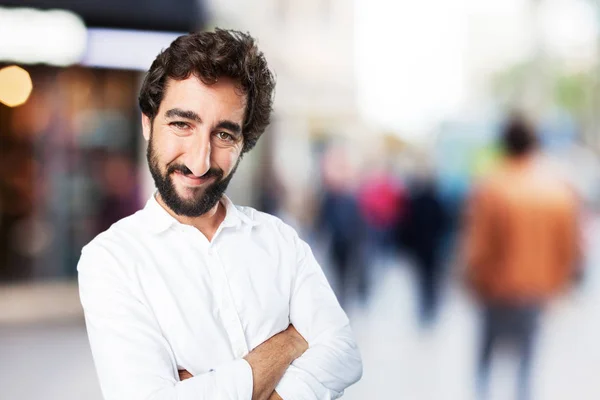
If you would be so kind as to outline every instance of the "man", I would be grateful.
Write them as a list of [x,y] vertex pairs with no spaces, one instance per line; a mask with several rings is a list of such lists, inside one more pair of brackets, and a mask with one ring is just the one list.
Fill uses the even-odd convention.
[[397,228],[399,245],[404,247],[411,259],[416,275],[419,298],[418,319],[421,327],[431,327],[437,316],[440,293],[441,289],[440,284],[443,265],[443,254],[444,236],[448,223],[448,217],[434,178],[432,174],[423,173],[416,176],[411,183],[406,200],[406,211]]
[[[327,250],[329,258],[337,279],[337,297],[342,307],[348,307],[349,294],[356,295],[362,303],[366,300],[367,284],[362,261],[362,251],[364,232],[364,223],[361,218],[356,197],[354,192],[355,174],[345,149],[337,145],[331,145],[325,151],[322,160],[322,187],[317,216],[316,227],[329,245]],[[350,293],[351,282],[354,286],[356,293]]]
[[235,207],[224,194],[243,154],[252,148],[270,121],[274,80],[263,56],[250,36],[237,31],[218,30],[181,36],[155,59],[142,86],[139,101],[142,112],[143,135],[148,142],[147,158],[157,189],[143,210],[114,224],[84,248],[78,267],[81,298],[91,346],[103,393],[106,400],[229,399],[327,399],[340,397],[345,388],[357,381],[362,373],[361,360],[348,321],[309,248],[290,227],[274,217],[246,207]]
[[572,278],[579,258],[578,209],[576,199],[568,186],[540,163],[536,154],[536,138],[533,130],[523,118],[516,116],[508,122],[501,137],[506,156],[505,162],[494,173],[479,184],[473,195],[466,232],[466,257],[469,281],[483,306],[483,343],[479,363],[479,374],[480,394],[485,395],[492,353],[497,341],[503,339],[511,339],[519,348],[520,362],[519,399],[529,399],[529,385],[528,380],[538,322],[545,304],[567,286]]

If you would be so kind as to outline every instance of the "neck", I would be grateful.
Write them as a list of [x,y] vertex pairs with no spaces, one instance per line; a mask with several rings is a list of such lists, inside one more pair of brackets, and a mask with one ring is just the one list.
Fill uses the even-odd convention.
[[159,193],[156,193],[155,197],[158,203],[172,216],[179,222],[183,224],[192,226],[199,230],[209,241],[211,241],[220,225],[224,219],[226,212],[225,208],[220,201],[211,209],[203,215],[196,217],[191,217],[179,215],[173,212],[164,202]]
[[508,159],[514,164],[523,164],[528,162],[534,158],[534,153],[532,152],[527,152],[522,154],[509,156]]

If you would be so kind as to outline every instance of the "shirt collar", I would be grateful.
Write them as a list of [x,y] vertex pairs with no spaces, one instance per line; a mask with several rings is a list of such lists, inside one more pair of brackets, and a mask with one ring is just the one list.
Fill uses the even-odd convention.
[[[144,222],[153,233],[162,233],[171,227],[180,223],[166,210],[158,202],[155,197],[156,191],[149,198],[143,210],[144,217]],[[254,226],[258,225],[258,222],[239,210],[227,196],[223,195],[220,201],[225,207],[226,211],[226,215],[221,224],[223,228],[230,227],[239,227],[243,224]]]
[[254,226],[258,225],[257,221],[251,218],[235,206],[228,196],[223,195],[220,201],[225,206],[226,210],[226,215],[221,225],[225,228],[226,227],[239,227],[242,223]]

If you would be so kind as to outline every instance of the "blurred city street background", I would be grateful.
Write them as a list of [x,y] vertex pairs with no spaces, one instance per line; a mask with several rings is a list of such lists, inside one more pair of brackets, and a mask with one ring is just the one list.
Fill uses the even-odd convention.
[[[78,296],[76,268],[82,246],[115,222],[141,208],[154,189],[147,165],[137,102],[139,86],[154,57],[177,36],[188,31],[218,27],[248,31],[257,39],[277,77],[273,122],[252,152],[246,155],[227,192],[234,202],[277,215],[295,228],[313,248],[353,326],[364,361],[364,378],[346,391],[344,399],[475,400],[481,328],[480,305],[469,288],[462,245],[474,185],[498,169],[505,157],[498,141],[510,113],[517,109],[531,121],[539,138],[539,155],[547,172],[568,185],[578,200],[580,260],[571,282],[545,304],[534,352],[531,380],[533,400],[600,399],[600,345],[600,212],[600,2],[596,0],[439,0],[412,1],[360,0],[107,0],[95,2],[0,0],[0,399],[101,400]],[[514,360],[517,350],[506,345],[493,354],[489,391],[491,400],[513,399],[518,373]]]

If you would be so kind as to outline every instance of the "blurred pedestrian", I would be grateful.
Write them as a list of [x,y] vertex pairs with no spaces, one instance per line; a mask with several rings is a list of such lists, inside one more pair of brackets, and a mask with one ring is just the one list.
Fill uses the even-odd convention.
[[327,250],[329,259],[337,279],[336,294],[341,305],[347,308],[350,293],[358,295],[359,300],[364,302],[367,296],[368,278],[363,261],[364,225],[360,214],[353,183],[354,179],[353,169],[343,148],[339,147],[330,147],[324,155],[322,169],[323,183],[322,192],[317,219],[318,230],[327,236],[326,241],[329,245]]
[[370,267],[382,260],[386,261],[396,250],[394,237],[397,226],[404,214],[407,192],[403,184],[393,173],[391,167],[387,166],[379,168],[367,175],[358,191],[358,202],[361,215],[365,222],[367,235],[366,252],[366,258]]
[[574,194],[567,185],[539,163],[536,154],[536,136],[534,130],[522,116],[513,116],[503,130],[501,140],[506,156],[497,170],[477,185],[470,200],[466,229],[465,250],[469,282],[483,308],[483,338],[479,361],[478,387],[481,398],[486,396],[489,372],[493,350],[499,340],[510,340],[519,348],[519,360],[518,400],[530,399],[529,382],[533,353],[540,317],[546,303],[566,287],[574,274],[579,255],[577,204]]
[[444,234],[447,226],[447,218],[443,203],[438,193],[435,180],[430,175],[416,178],[410,188],[405,215],[399,224],[399,244],[405,248],[414,266],[418,284],[419,302],[419,320],[422,326],[428,325],[435,320],[439,296],[439,281],[442,251]]

